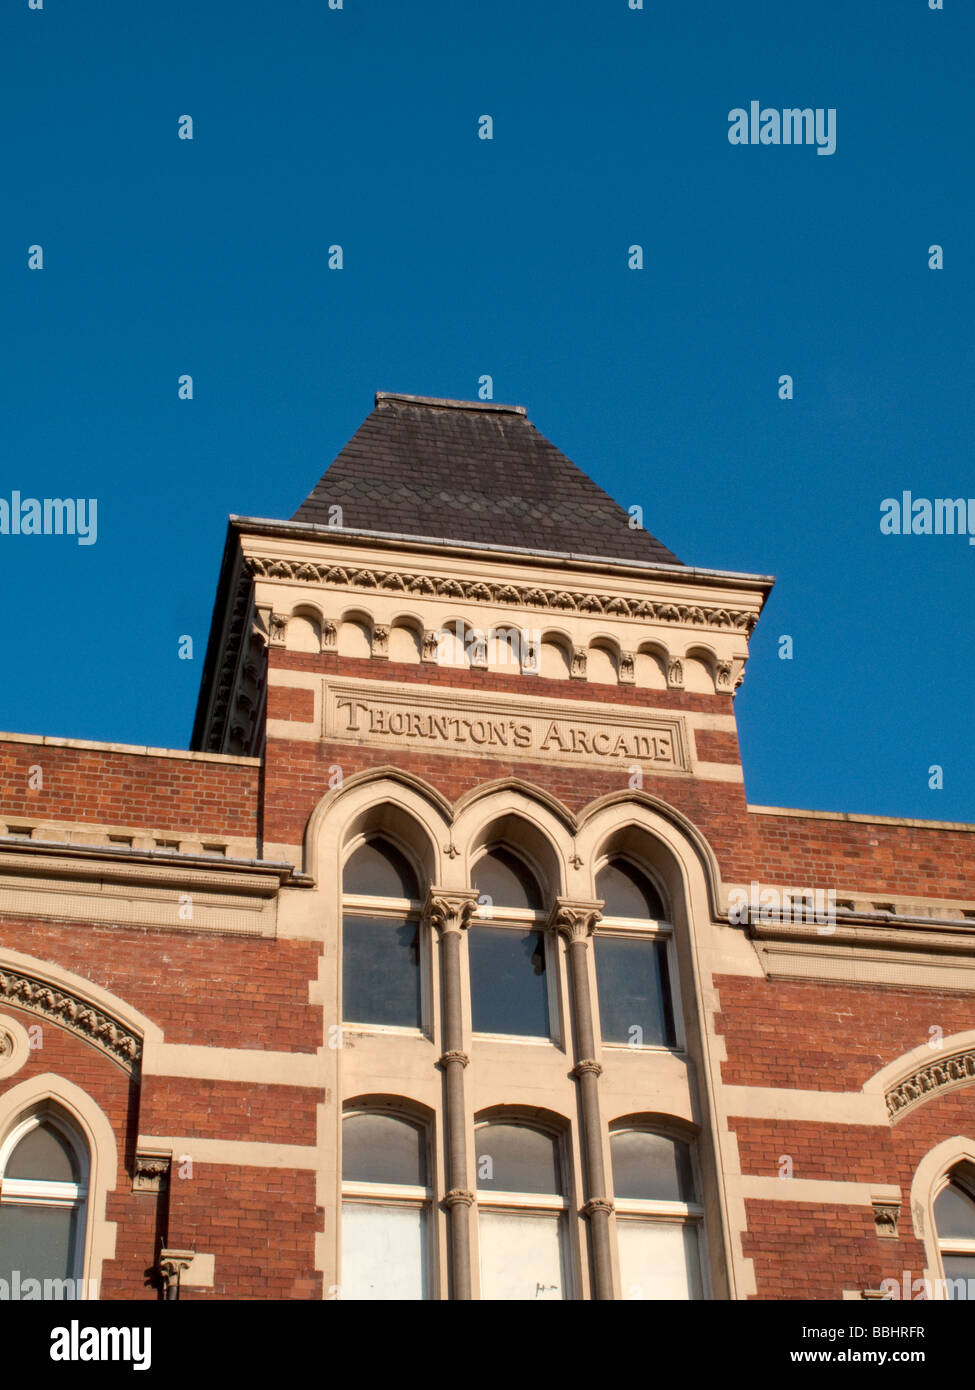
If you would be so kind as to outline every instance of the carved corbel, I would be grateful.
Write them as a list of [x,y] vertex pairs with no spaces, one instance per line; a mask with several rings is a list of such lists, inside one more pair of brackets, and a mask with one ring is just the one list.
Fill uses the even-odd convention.
[[683,689],[684,685],[684,671],[682,659],[677,658],[671,658],[668,663],[668,687],[674,689]]
[[172,1157],[171,1150],[162,1150],[141,1149],[136,1152],[134,1163],[132,1189],[137,1193],[159,1194],[166,1191],[169,1185]]
[[586,679],[587,675],[587,651],[583,648],[577,648],[572,651],[570,673],[571,678],[580,679]]

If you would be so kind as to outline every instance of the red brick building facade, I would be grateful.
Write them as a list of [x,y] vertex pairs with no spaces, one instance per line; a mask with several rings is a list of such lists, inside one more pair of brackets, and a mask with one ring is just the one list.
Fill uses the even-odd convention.
[[191,752],[0,735],[0,1280],[86,1279],[89,1294],[106,1299],[541,1298],[833,1299],[879,1295],[948,1297],[975,1257],[975,827],[748,806],[733,715],[751,634],[772,581],[684,566],[534,431],[518,408],[379,395],[375,410],[290,523],[231,518]]

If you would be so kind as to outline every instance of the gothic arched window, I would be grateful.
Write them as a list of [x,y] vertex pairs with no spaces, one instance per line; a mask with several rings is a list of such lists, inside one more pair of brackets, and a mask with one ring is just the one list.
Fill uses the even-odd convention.
[[468,933],[473,1031],[479,1034],[542,1038],[551,1037],[549,993],[549,950],[544,924],[542,892],[535,874],[519,856],[501,845],[482,856],[473,869],[473,884],[479,899],[478,913]]
[[403,853],[387,838],[373,838],[362,843],[348,859],[343,873],[342,1012],[343,1023],[417,1029],[423,1025],[423,1008],[420,887],[417,874]]
[[429,1180],[428,1135],[423,1126],[385,1111],[360,1111],[346,1114],[342,1128],[342,1252],[341,1285],[343,1300],[415,1300],[430,1297],[430,1250],[429,1231],[432,1191]]
[[616,1129],[610,1136],[622,1298],[660,1301],[702,1298],[700,1235],[703,1210],[697,1202],[689,1148],[683,1141],[640,1127]]
[[64,1280],[81,1280],[84,1252],[86,1202],[88,1193],[89,1157],[86,1144],[74,1126],[53,1107],[42,1107],[16,1124],[0,1147],[0,1277],[10,1289],[12,1280],[18,1279],[22,1298],[26,1279],[38,1280],[41,1288],[28,1296],[49,1299],[78,1296],[73,1290],[65,1294]]
[[604,901],[603,915],[594,945],[602,1042],[637,1047],[676,1047],[679,1042],[679,1017],[675,1009],[672,982],[676,977],[672,928],[662,896],[647,874],[626,858],[612,858],[596,876],[596,896]]
[[572,1297],[565,1228],[567,1206],[559,1138],[548,1132],[513,1119],[480,1124],[475,1131],[481,1298],[487,1300],[560,1300]]

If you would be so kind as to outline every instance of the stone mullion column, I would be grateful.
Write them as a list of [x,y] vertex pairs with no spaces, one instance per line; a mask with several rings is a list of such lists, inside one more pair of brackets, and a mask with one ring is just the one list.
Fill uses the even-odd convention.
[[575,1062],[573,1073],[579,1084],[583,1135],[585,1204],[583,1210],[589,1221],[592,1244],[595,1298],[599,1300],[613,1300],[613,1274],[609,1222],[613,1207],[606,1194],[603,1138],[598,1083],[602,1069],[596,1059],[588,958],[588,941],[601,915],[602,902],[582,902],[558,898],[549,923],[550,927],[566,938],[570,989],[570,1004]]
[[461,964],[461,933],[468,925],[477,903],[477,891],[430,888],[424,915],[439,935],[441,946],[441,1001],[443,1052],[439,1060],[445,1075],[445,1118],[447,1190],[444,1203],[448,1207],[451,1294],[454,1301],[471,1299],[470,1210],[475,1197],[468,1180],[466,1115],[464,1073],[470,1059],[464,1051]]

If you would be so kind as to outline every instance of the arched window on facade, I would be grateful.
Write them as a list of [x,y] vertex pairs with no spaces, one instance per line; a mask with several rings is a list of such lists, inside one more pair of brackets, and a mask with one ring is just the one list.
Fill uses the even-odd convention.
[[647,874],[626,858],[612,858],[596,876],[596,896],[604,901],[603,914],[594,942],[601,1034],[604,1044],[620,1044],[632,1047],[676,1047],[682,1044],[679,1013],[675,1006],[676,963],[673,946],[673,932],[662,896]]
[[958,1171],[948,1174],[934,1202],[934,1218],[946,1285],[946,1297],[951,1301],[975,1296],[975,1186],[969,1174]]
[[423,1126],[391,1113],[364,1110],[347,1114],[343,1120],[341,1298],[355,1300],[418,1300],[431,1297],[431,1232],[432,1188],[429,1175],[428,1132]]
[[573,1298],[573,1284],[566,1242],[567,1204],[563,1157],[558,1136],[517,1121],[488,1121],[475,1129],[481,1298],[485,1300],[557,1300]]
[[610,1136],[622,1298],[642,1300],[687,1300],[703,1298],[700,1249],[703,1209],[697,1202],[689,1146],[682,1141],[644,1128],[629,1127],[616,1130]]
[[468,932],[473,1032],[480,1034],[547,1039],[551,1037],[549,973],[549,946],[545,929],[542,894],[536,875],[520,857],[502,845],[481,856],[473,870],[473,885],[479,895],[478,913]]
[[348,859],[343,874],[342,997],[342,1023],[413,1029],[422,1027],[424,1015],[420,886],[417,875],[404,854],[387,838],[371,838],[359,846]]
[[42,1288],[33,1296],[51,1299],[76,1296],[74,1291],[65,1293],[64,1280],[80,1281],[83,1271],[86,1207],[90,1161],[86,1143],[74,1125],[53,1106],[44,1106],[15,1124],[0,1148],[0,1279],[7,1281],[7,1288],[16,1277],[23,1292],[26,1279],[38,1280]]

